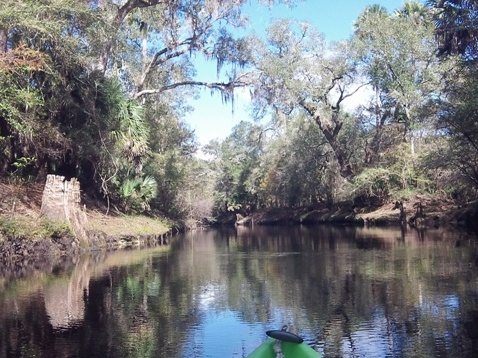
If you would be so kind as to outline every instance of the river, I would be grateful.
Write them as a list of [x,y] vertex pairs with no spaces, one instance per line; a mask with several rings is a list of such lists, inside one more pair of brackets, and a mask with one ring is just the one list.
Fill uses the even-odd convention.
[[284,323],[325,357],[478,357],[478,241],[463,234],[438,230],[402,232],[398,229],[315,226],[286,226],[193,231],[172,238],[168,245],[108,253],[100,252],[58,262],[3,264],[0,271],[0,357],[245,357],[266,338],[265,330],[280,328]]

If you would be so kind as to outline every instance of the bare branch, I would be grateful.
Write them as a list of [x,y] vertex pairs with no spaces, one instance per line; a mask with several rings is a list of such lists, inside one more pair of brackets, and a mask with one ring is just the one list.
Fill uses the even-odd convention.
[[336,103],[336,106],[338,109],[340,105],[343,100],[352,96],[356,93],[362,88],[370,84],[372,82],[368,82],[362,84],[356,88],[351,92],[346,94],[344,94],[345,90],[343,89],[341,89],[341,94],[339,98]]
[[158,5],[161,3],[165,4],[174,2],[174,0],[128,0],[124,5],[120,7],[116,16],[115,20],[115,24],[119,27],[129,13],[138,8],[144,8]]
[[147,67],[144,71],[138,84],[137,87],[138,92],[141,92],[144,86],[144,84],[148,76],[154,68],[170,59],[181,56],[182,55],[190,50],[189,47],[182,50],[175,51],[170,53],[162,59],[158,61],[158,57],[172,49],[166,48],[159,52],[155,54],[154,58],[150,62]]

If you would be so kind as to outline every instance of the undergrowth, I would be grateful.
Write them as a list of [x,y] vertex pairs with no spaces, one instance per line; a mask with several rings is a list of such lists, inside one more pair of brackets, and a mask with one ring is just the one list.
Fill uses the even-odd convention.
[[20,217],[0,217],[0,240],[11,239],[17,240],[26,238],[36,240],[45,239],[45,238],[71,235],[71,231],[67,223],[61,222],[55,222],[47,219],[33,220],[30,218],[18,216]]

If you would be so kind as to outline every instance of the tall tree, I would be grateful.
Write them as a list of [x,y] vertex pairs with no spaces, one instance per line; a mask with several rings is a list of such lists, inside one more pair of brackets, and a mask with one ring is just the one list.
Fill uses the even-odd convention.
[[236,210],[243,209],[247,206],[253,206],[257,205],[257,182],[251,179],[253,171],[258,167],[259,159],[262,150],[263,142],[263,132],[261,127],[248,122],[241,122],[234,127],[231,134],[224,141],[213,141],[207,145],[206,151],[212,158],[212,164],[217,173],[216,185],[215,189],[216,193],[216,207],[219,213]]
[[[139,101],[145,109],[145,113],[153,113],[158,106],[169,109],[158,113],[178,112],[176,115],[188,110],[184,98],[193,96],[197,93],[194,88],[205,87],[215,91],[220,91],[224,100],[234,100],[234,88],[249,84],[247,72],[239,73],[247,62],[246,48],[242,39],[233,37],[231,29],[246,25],[246,19],[241,13],[241,7],[245,1],[241,0],[220,1],[216,0],[155,0],[151,1],[131,0],[119,2],[104,0],[96,5],[109,25],[110,32],[102,44],[96,69],[108,76],[116,77],[121,80],[129,96]],[[218,70],[218,79],[196,80],[195,62],[199,57],[216,61]],[[146,117],[148,126],[152,128],[162,125],[158,122],[169,120],[156,115]],[[143,158],[139,155],[136,160],[136,167],[140,169]],[[227,72],[219,77],[219,71],[227,67]]]
[[87,7],[74,1],[45,0],[39,1],[5,1],[0,9],[0,28],[3,41],[0,53],[2,90],[0,97],[0,137],[9,139],[9,159],[1,166],[6,169],[24,158],[31,159],[30,163],[36,169],[30,174],[41,173],[65,160],[75,145],[70,136],[72,129],[86,117],[84,108],[79,111],[82,115],[74,121],[69,121],[84,103],[80,97],[91,89],[87,69],[90,58],[88,49],[84,46],[102,27],[101,19]]
[[410,143],[410,154],[415,154],[415,132],[431,120],[433,113],[422,110],[429,102],[433,102],[443,91],[443,73],[453,65],[438,60],[434,53],[435,45],[433,35],[433,28],[425,16],[426,12],[422,6],[414,2],[408,2],[393,15],[383,12],[373,12],[366,9],[357,22],[353,42],[358,55],[358,64],[362,72],[369,82],[375,94],[362,115],[372,135],[366,147],[366,164],[373,164],[380,152],[386,149],[386,146],[396,145],[403,141]]
[[446,135],[447,147],[442,148],[440,166],[451,169],[455,172],[455,190],[457,193],[461,192],[466,197],[475,195],[478,188],[478,103],[476,97],[476,92],[478,89],[478,82],[476,81],[478,69],[474,66],[464,66],[456,73],[456,77],[450,82],[447,88],[447,96],[442,99],[438,116],[437,128]]
[[[154,124],[139,118],[146,109],[154,107],[155,103],[185,110],[183,98],[179,96],[165,95],[165,91],[193,85],[200,85],[223,89],[224,94],[232,94],[233,81],[215,83],[194,81],[194,55],[200,53],[215,59],[222,65],[229,61],[238,62],[236,41],[228,31],[228,27],[241,26],[244,20],[240,13],[241,1],[149,1],[138,0],[114,1],[6,0],[0,9],[0,79],[2,86],[0,93],[0,122],[1,168],[5,171],[26,161],[36,168],[32,174],[49,171],[67,173],[71,175],[83,174],[89,179],[96,173],[102,177],[101,183],[116,172],[115,159],[124,157],[138,175],[141,171],[143,158],[149,149],[147,128]],[[127,100],[134,97],[140,99],[144,108],[139,111],[136,103]],[[104,156],[109,152],[122,155],[110,158],[110,166]],[[148,93],[152,98],[148,103],[145,98]],[[124,146],[123,150],[114,151],[115,147]],[[119,81],[122,87],[114,88]]]
[[295,111],[301,111],[316,123],[325,137],[333,152],[340,169],[340,173],[345,177],[352,176],[354,164],[350,160],[353,149],[343,145],[339,139],[339,135],[344,124],[343,102],[352,95],[362,86],[356,83],[356,74],[354,64],[347,52],[347,46],[337,47],[333,49],[327,47],[325,42],[321,35],[307,24],[296,24],[287,20],[276,21],[269,29],[267,42],[263,44],[255,44],[256,51],[253,56],[254,65],[259,69],[254,93],[256,109],[271,108],[276,119],[280,121]]
[[319,127],[305,115],[302,113],[289,119],[288,125],[284,128],[275,132],[266,143],[263,153],[260,158],[260,163],[255,169],[252,174],[258,184],[258,196],[262,205],[295,207],[315,204],[320,201],[333,202],[335,198],[334,192],[337,188],[336,182],[330,178],[334,173],[331,159],[334,155]]

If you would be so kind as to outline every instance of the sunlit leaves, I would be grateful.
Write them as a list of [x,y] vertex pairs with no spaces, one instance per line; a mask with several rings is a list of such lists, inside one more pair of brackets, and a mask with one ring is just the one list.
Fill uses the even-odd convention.
[[157,196],[157,182],[153,177],[149,176],[142,177],[144,178],[127,179],[123,182],[119,190],[119,194],[122,200],[126,212],[130,211],[143,212],[150,209],[149,203]]
[[257,183],[250,178],[253,171],[257,166],[263,143],[262,138],[262,128],[247,122],[242,122],[233,128],[231,135],[221,142],[211,142],[206,150],[210,154],[215,156],[213,164],[215,172],[217,170],[216,188],[215,186],[217,208],[220,211],[236,205],[251,205],[256,203]]
[[[70,0],[65,1],[59,0],[51,0],[31,1],[21,0],[4,2],[0,11],[0,28],[4,27],[7,31],[9,36],[9,47],[18,42],[24,41],[28,46],[48,53],[56,58],[61,58],[66,62],[64,66],[80,59],[85,60],[96,49],[92,46],[100,35],[104,24],[96,12],[92,12],[84,3]],[[93,25],[95,29],[94,34],[92,29]]]
[[143,109],[137,102],[126,100],[122,100],[119,104],[117,122],[118,127],[112,131],[112,133],[118,143],[125,158],[132,162],[145,155],[148,150],[148,138],[149,134],[148,127],[143,116]]
[[418,25],[414,23],[414,19],[409,17],[370,13],[364,13],[358,23],[354,43],[361,56],[362,65],[366,75],[370,77],[374,86],[385,89],[389,95],[397,102],[409,106],[421,101],[423,96],[428,94],[436,83],[430,83],[434,79],[431,72],[438,66],[437,61],[434,57],[434,42],[432,28],[424,24]]
[[273,113],[281,113],[273,118],[286,118],[291,114],[300,112],[306,115],[318,125],[330,146],[339,165],[341,174],[346,177],[353,173],[353,169],[346,156],[346,149],[339,143],[338,139],[345,117],[342,112],[344,100],[353,96],[362,85],[357,76],[353,55],[348,45],[327,46],[320,33],[307,24],[285,20],[281,20],[269,26],[267,41],[259,46],[253,60],[255,66],[260,70],[255,88],[254,99],[258,114],[264,114],[262,107],[266,104]]
[[[436,107],[430,105],[444,93],[444,79],[447,73],[451,73],[454,63],[451,59],[447,61],[440,61],[436,56],[433,28],[423,7],[413,2],[408,2],[393,14],[382,11],[373,11],[369,8],[363,12],[356,24],[356,29],[353,39],[353,45],[358,55],[357,62],[363,74],[371,84],[374,94],[369,103],[362,106],[358,117],[369,136],[366,140],[366,153],[365,162],[366,166],[383,164],[384,154],[396,150],[408,148],[409,152],[402,152],[411,159],[407,164],[412,171],[415,164],[413,157],[418,153],[415,149],[414,141],[420,134],[431,130]],[[404,140],[410,142],[409,146],[399,147]],[[402,189],[409,180],[403,179]],[[403,178],[399,169],[398,175]]]

